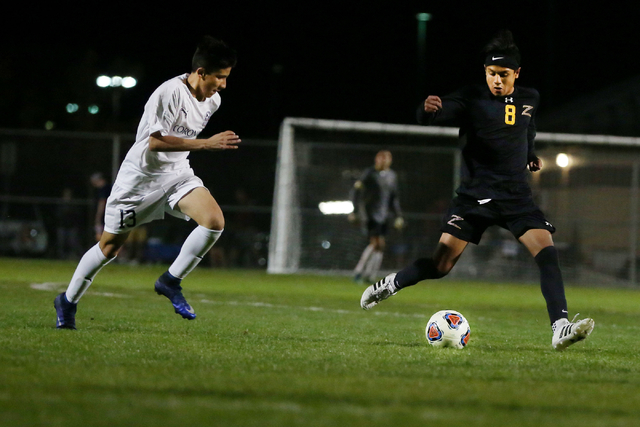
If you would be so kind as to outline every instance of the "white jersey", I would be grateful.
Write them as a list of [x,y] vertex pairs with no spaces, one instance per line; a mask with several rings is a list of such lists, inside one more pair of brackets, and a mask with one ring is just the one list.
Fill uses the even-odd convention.
[[174,136],[189,139],[195,139],[207,124],[212,114],[219,108],[221,101],[220,95],[217,93],[201,102],[194,97],[185,83],[189,74],[183,74],[165,82],[154,91],[146,104],[137,130],[136,141],[127,154],[120,168],[115,183],[122,188],[140,193],[144,193],[157,188],[179,176],[194,175],[188,160],[189,152],[154,152],[149,149],[149,136],[159,131],[162,136]]

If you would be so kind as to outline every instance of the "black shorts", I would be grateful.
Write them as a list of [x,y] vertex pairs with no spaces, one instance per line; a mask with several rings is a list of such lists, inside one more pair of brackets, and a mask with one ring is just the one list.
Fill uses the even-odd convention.
[[497,225],[510,231],[517,239],[531,229],[542,229],[547,230],[551,233],[555,233],[555,227],[547,221],[542,212],[535,204],[531,198],[512,200],[489,201],[479,200],[465,196],[458,196],[452,200],[449,209],[442,222],[441,231],[452,235],[457,238],[478,245],[484,232],[489,226]]
[[370,218],[367,222],[367,233],[369,237],[373,237],[384,236],[387,234],[387,222],[383,222],[381,223],[376,221]]

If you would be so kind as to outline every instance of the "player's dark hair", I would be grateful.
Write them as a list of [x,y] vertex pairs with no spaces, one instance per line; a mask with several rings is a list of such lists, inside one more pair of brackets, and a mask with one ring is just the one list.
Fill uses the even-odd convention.
[[508,55],[513,58],[519,63],[521,62],[521,55],[519,49],[515,43],[513,35],[509,29],[502,29],[484,46],[483,53],[486,57],[486,55],[497,53]]
[[192,72],[194,72],[199,68],[204,68],[206,73],[211,73],[218,70],[236,66],[237,56],[235,50],[228,46],[222,41],[210,36],[205,36],[198,45],[192,60]]

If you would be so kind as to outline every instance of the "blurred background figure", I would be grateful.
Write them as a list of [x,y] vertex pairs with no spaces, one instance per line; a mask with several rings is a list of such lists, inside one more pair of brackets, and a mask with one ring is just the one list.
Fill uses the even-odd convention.
[[256,266],[259,255],[256,251],[255,244],[258,233],[256,226],[256,220],[254,212],[249,208],[255,204],[244,187],[237,187],[234,192],[234,197],[235,211],[230,212],[229,226],[226,228],[230,231],[228,243],[228,261],[233,267],[251,268]]
[[369,238],[369,244],[364,250],[354,270],[354,281],[361,284],[364,279],[372,281],[377,280],[377,275],[382,263],[385,246],[385,237],[387,233],[388,223],[391,217],[395,216],[394,226],[400,230],[404,225],[398,195],[397,175],[390,167],[392,163],[392,153],[387,150],[381,150],[375,156],[374,165],[366,169],[359,179],[354,184],[351,194],[354,210],[348,217],[351,222],[362,222]]
[[131,231],[127,240],[124,244],[119,254],[119,258],[115,259],[119,262],[136,265],[146,262],[145,253],[148,237],[147,225],[141,225]]
[[91,185],[95,190],[94,196],[96,200],[96,210],[94,218],[94,233],[96,242],[100,240],[104,226],[104,216],[106,203],[111,191],[111,186],[104,177],[101,172],[96,172],[91,175],[90,180]]
[[62,196],[62,202],[57,205],[56,214],[57,218],[56,235],[57,239],[56,246],[56,256],[60,259],[78,259],[83,253],[83,248],[80,237],[81,233],[80,224],[83,224],[83,211],[76,205],[72,204],[73,196],[73,190],[67,187],[63,189]]

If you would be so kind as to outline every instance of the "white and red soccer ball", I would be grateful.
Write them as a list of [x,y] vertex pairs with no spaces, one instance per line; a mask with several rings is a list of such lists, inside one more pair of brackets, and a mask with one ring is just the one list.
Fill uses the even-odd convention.
[[470,327],[466,318],[460,313],[454,310],[441,310],[436,313],[430,318],[426,327],[426,337],[429,344],[436,347],[449,347],[459,349],[464,348],[468,343],[470,336]]

